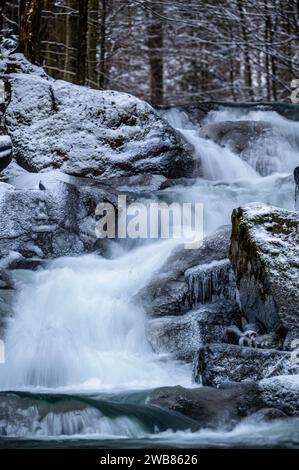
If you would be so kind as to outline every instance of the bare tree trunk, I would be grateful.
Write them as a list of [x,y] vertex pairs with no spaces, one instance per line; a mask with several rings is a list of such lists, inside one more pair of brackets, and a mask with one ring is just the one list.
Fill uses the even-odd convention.
[[[271,62],[272,82],[272,90],[273,100],[277,100],[276,74],[276,63],[274,54],[271,51]],[[275,40],[277,27],[276,23],[273,25],[270,17],[269,27],[270,25],[269,32],[270,46],[271,48],[276,47],[273,44]]]
[[267,0],[265,2],[265,13],[266,11],[265,20],[265,66],[266,78],[267,100],[271,102],[271,89],[270,68],[270,57],[269,52],[270,30],[270,21],[268,7]]
[[38,0],[20,0],[19,17],[19,49],[27,58],[31,63],[39,64],[40,60],[40,22],[41,2]]
[[0,7],[0,32],[2,32],[3,28],[3,16],[4,4],[1,4]]
[[[72,71],[72,62],[71,55],[70,51],[73,44],[73,35],[74,33],[72,17],[71,18],[72,13],[71,11],[67,11],[65,23],[65,58],[63,67],[64,71],[63,76],[64,81],[69,79],[69,72]],[[68,3],[70,2],[65,2]]]
[[243,8],[242,0],[238,0],[237,4],[240,16],[241,28],[244,44],[244,78],[246,90],[249,96],[253,101],[254,95],[252,85],[252,74],[250,58],[248,42],[248,33],[246,25],[246,19]]
[[81,85],[84,85],[86,76],[87,49],[87,32],[88,10],[88,0],[79,0],[78,17],[78,40],[77,61],[76,82]]
[[150,5],[152,10],[148,17],[148,26],[147,30],[148,34],[148,46],[150,70],[151,90],[151,103],[155,105],[162,104],[164,96],[163,89],[163,21],[161,17],[163,14],[163,7],[161,3],[153,4]]
[[96,89],[98,86],[98,82],[97,59],[98,31],[99,13],[99,0],[89,0],[88,5],[88,44],[87,48],[88,52],[88,60],[87,67],[88,71],[87,76],[88,84]]
[[106,22],[107,18],[107,1],[105,0],[101,0],[101,13],[100,36],[100,50],[99,73],[99,88],[104,90],[106,83],[106,34],[107,26]]

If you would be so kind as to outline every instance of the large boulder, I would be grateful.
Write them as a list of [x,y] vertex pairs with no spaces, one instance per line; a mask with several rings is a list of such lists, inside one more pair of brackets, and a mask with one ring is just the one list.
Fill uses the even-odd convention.
[[[210,139],[219,145],[227,148],[237,154],[260,174],[264,176],[279,172],[284,173],[292,171],[296,160],[296,154],[299,150],[299,140],[298,133],[294,125],[283,120],[277,124],[264,121],[241,120],[239,121],[227,121],[213,122],[202,127],[199,134],[204,138]],[[284,153],[281,151],[282,147],[290,149]]]
[[266,349],[251,348],[228,344],[210,344],[199,349],[194,369],[194,377],[197,382],[201,382],[205,385],[217,387],[228,382],[255,382],[270,377],[281,374],[297,374],[299,369],[293,361],[289,352]]
[[258,389],[255,384],[243,384],[229,389],[215,389],[208,387],[204,387],[191,389],[187,389],[179,386],[175,387],[165,387],[154,390],[150,395],[149,403],[173,411],[181,413],[197,421],[200,427],[216,428],[223,427],[232,428],[239,420],[263,407],[259,396]]
[[299,415],[299,375],[280,375],[273,377],[264,379],[260,381],[258,385],[261,393],[261,398],[266,406],[269,406],[277,408],[289,415]]
[[200,136],[207,138],[222,146],[226,146],[236,153],[240,154],[254,144],[261,137],[270,134],[272,128],[270,123],[262,121],[224,121],[207,124],[200,129]]
[[[18,163],[29,171],[36,172],[52,169],[58,169],[72,175],[102,178],[125,175],[135,175],[141,173],[163,175],[170,178],[174,178],[193,174],[194,162],[189,146],[175,130],[171,128],[165,120],[160,117],[150,105],[128,94],[111,91],[99,91],[52,79],[35,67],[30,67],[22,57],[14,55],[3,72],[11,87],[11,100],[6,112],[6,126],[14,146],[14,154]],[[13,58],[16,63],[13,68]]]
[[252,203],[234,210],[232,216],[232,233],[230,253],[231,263],[236,275],[240,302],[245,314],[250,322],[258,323],[262,332],[267,333],[274,331],[284,338],[286,337],[285,348],[289,348],[292,340],[299,336],[299,313],[298,309],[299,297],[299,261],[298,227],[299,217],[298,212],[292,212],[261,203]]
[[230,231],[230,226],[225,226],[204,240],[203,245],[198,249],[187,250],[182,247],[175,249],[160,270],[154,276],[152,280],[138,295],[146,309],[147,313],[151,316],[179,315],[201,304],[222,299],[235,300],[236,295],[234,278],[228,258]]
[[0,135],[0,172],[6,168],[9,164],[11,161],[12,147],[12,143],[10,137],[6,135]]
[[226,327],[232,324],[240,326],[240,313],[238,305],[233,301],[222,299],[221,301],[202,305],[191,311],[183,315],[177,316],[166,316],[153,318],[148,321],[146,330],[147,338],[152,347],[155,352],[172,354],[175,358],[186,361],[192,361],[196,355],[199,348],[206,344],[221,341]]
[[61,256],[74,255],[92,251],[97,249],[98,241],[95,230],[96,225],[95,210],[97,204],[104,201],[116,205],[118,193],[110,187],[97,183],[92,184],[88,181],[72,177],[65,181],[64,175],[46,173],[43,178],[39,174],[35,179],[35,186],[30,186],[21,176],[21,188],[13,186],[5,183],[0,183],[0,258],[7,260],[6,266],[11,268],[11,261],[16,266],[17,261],[21,261],[24,267],[24,258],[33,258],[44,259]]
[[278,376],[269,379],[265,379],[257,383],[244,383],[222,388],[214,388],[205,386],[199,388],[187,389],[179,386],[175,387],[164,387],[153,390],[150,394],[148,402],[152,405],[185,415],[198,423],[199,428],[222,428],[230,429],[240,422],[253,425],[266,420],[281,419],[287,416],[295,416],[299,415],[298,398],[298,376]]

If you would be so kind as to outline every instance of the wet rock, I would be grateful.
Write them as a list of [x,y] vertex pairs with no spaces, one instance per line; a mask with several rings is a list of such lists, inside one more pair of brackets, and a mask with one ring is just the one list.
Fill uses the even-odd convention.
[[258,390],[256,384],[244,384],[239,386],[228,389],[216,389],[208,387],[204,387],[192,389],[187,389],[179,386],[175,387],[165,387],[154,390],[150,396],[149,403],[174,411],[181,413],[197,421],[200,427],[207,427],[211,428],[224,427],[231,428],[241,419],[249,414],[254,412],[262,407],[262,403],[259,398]]
[[16,62],[21,61],[20,70],[14,69],[11,74],[8,68],[5,75],[11,87],[11,100],[6,112],[6,126],[14,146],[14,155],[19,165],[32,172],[37,172],[52,169],[58,169],[72,175],[99,178],[145,174],[156,174],[171,178],[192,175],[194,164],[191,148],[176,131],[171,128],[165,120],[161,119],[150,105],[130,95],[113,91],[104,91],[94,90],[51,78],[33,68],[27,67],[25,74],[23,60],[16,54]]
[[103,420],[114,427],[116,418],[118,422],[115,428],[124,435],[130,437],[132,427],[142,434],[145,432],[149,433],[162,432],[171,429],[175,431],[189,430],[196,431],[198,427],[197,423],[186,416],[157,408],[144,403],[145,397],[142,392],[136,393],[138,404],[127,401],[125,407],[123,402],[113,402],[101,398],[81,396],[80,395],[72,396],[67,394],[18,392],[0,392],[0,442],[7,437],[11,441],[33,435],[45,438],[51,436],[69,436],[79,435],[83,436],[89,433],[91,429],[96,433],[101,434],[103,430]]
[[145,307],[147,313],[151,316],[179,315],[201,304],[222,299],[235,300],[234,278],[228,260],[230,229],[229,225],[220,228],[216,233],[206,238],[201,248],[189,250],[181,247],[176,248],[161,269],[152,280],[138,295]]
[[274,377],[262,379],[258,384],[261,394],[261,398],[266,406],[275,407],[287,414],[292,416],[295,415],[299,415],[299,402],[298,398],[299,394],[299,375],[279,375]]
[[12,303],[13,303],[15,285],[9,271],[0,268],[0,340],[3,340],[5,332],[5,329],[8,318],[12,317],[13,313]]
[[282,338],[276,332],[272,332],[267,334],[257,336],[256,341],[256,343],[258,348],[269,349],[276,349],[280,350],[283,349],[283,344],[284,342]]
[[203,385],[215,386],[216,387],[227,382],[250,382],[259,380],[281,374],[297,374],[299,370],[296,364],[293,363],[291,355],[289,352],[273,350],[242,347],[236,345],[220,344],[210,344],[199,349],[194,371],[194,377],[197,382],[202,381]]
[[183,119],[187,122],[191,121],[193,125],[199,127],[204,124],[207,116],[210,113],[221,111],[225,112],[236,113],[237,115],[252,111],[265,111],[276,112],[287,119],[295,121],[299,121],[299,112],[298,107],[296,104],[276,102],[270,103],[232,103],[204,102],[201,103],[171,106],[165,105],[158,108],[160,114],[169,118],[171,113],[178,112],[183,115]]
[[262,136],[271,133],[271,123],[260,121],[223,121],[205,125],[201,128],[200,133],[201,136],[212,140],[216,143],[222,146],[226,146],[234,152],[239,154],[247,150],[251,146]]
[[7,296],[8,292],[6,292],[3,296],[0,288],[0,340],[3,340],[5,337],[5,332],[8,319],[13,317],[14,312],[12,306],[12,302],[7,299]]
[[[285,210],[261,203],[253,203],[234,210],[232,216],[232,233],[230,253],[231,263],[236,275],[240,301],[242,307],[249,321],[257,323],[264,333],[276,332],[282,339],[290,334],[299,337],[299,315],[298,311],[299,293],[299,274],[298,213]],[[288,347],[286,342],[284,348]]]
[[53,178],[47,173],[43,183],[47,190],[39,190],[40,175],[37,175],[37,185],[31,186],[29,181],[27,185],[25,177],[21,177],[21,189],[5,183],[0,183],[0,217],[2,221],[0,228],[0,255],[10,266],[17,263],[19,268],[27,260],[25,264],[40,264],[40,260],[59,256],[79,254],[92,251],[98,248],[95,230],[96,223],[95,214],[96,205],[100,202],[109,202],[115,205],[117,201],[117,191],[106,185],[96,184],[89,184],[88,180],[83,180],[74,178],[68,182]]
[[262,408],[262,409],[245,418],[242,420],[242,424],[253,424],[265,422],[270,422],[274,420],[280,419],[284,419],[288,417],[288,415],[282,411],[276,408]]
[[222,301],[203,305],[181,316],[170,316],[160,317],[149,320],[146,330],[147,338],[154,351],[158,353],[171,353],[175,358],[186,361],[192,361],[200,347],[205,344],[213,342],[221,341],[226,326],[233,324],[240,325],[240,314],[239,309],[235,302],[223,299]]
[[[287,124],[282,123],[278,124],[262,121],[237,121],[229,121],[213,122],[202,127],[200,134],[202,137],[210,139],[219,145],[227,148],[237,154],[260,174],[264,176],[279,172],[281,173],[293,170],[293,162],[295,158],[295,154],[299,149],[299,138],[295,128],[291,123]],[[290,148],[290,156],[288,153],[282,157],[281,151],[282,145]]]
[[10,137],[6,135],[1,135],[1,132],[0,135],[0,172],[1,172],[9,165],[11,161],[12,147],[12,143]]
[[295,168],[294,172],[295,186],[296,184],[295,191],[295,210],[299,211],[299,166]]

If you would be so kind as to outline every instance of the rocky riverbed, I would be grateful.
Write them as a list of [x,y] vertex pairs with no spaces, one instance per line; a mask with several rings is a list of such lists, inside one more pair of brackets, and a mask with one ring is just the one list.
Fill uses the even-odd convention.
[[[167,431],[214,429],[230,432],[237,426],[293,420],[299,413],[298,315],[299,261],[298,226],[299,218],[295,198],[298,187],[298,105],[230,106],[212,103],[191,108],[158,110],[130,95],[114,92],[100,92],[54,80],[16,53],[3,59],[0,70],[7,88],[7,102],[1,118],[0,161],[0,338],[7,347],[7,362],[0,366],[0,435],[16,438],[64,437],[76,434],[110,435],[111,439],[130,438],[137,440]],[[117,206],[118,195],[125,195],[131,201],[179,202],[199,200],[205,204],[205,237],[201,247],[187,251],[181,243],[112,240],[98,240],[95,230],[95,208],[101,201]],[[225,334],[229,327],[235,327],[241,336],[248,330],[256,333],[255,347],[226,343]],[[40,386],[56,396],[53,402],[47,395],[36,404]],[[68,401],[56,394],[69,394],[68,389],[72,390]],[[173,113],[179,118],[180,129],[174,124]],[[119,389],[126,389],[125,398],[119,398]],[[273,141],[278,142],[277,152],[272,149]],[[21,387],[30,397],[18,394]],[[82,398],[82,390],[88,390],[88,397]],[[160,408],[165,424],[159,419]],[[284,147],[285,155],[278,153]]]

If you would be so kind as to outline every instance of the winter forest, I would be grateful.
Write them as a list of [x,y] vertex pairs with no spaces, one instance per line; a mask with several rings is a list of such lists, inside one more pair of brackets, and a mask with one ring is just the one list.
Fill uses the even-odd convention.
[[[51,0],[21,1],[4,1],[1,7],[3,14],[2,24],[3,32],[11,41],[18,32],[18,7],[21,2],[21,47],[30,61],[42,65],[48,74],[57,78],[99,89],[112,89],[131,93],[156,105],[186,103],[194,101],[260,101],[285,100],[289,96],[291,80],[299,75],[298,39],[299,31],[299,2],[295,0],[230,0],[226,1],[180,0],[167,1],[143,0],[69,0],[61,1]],[[29,34],[31,40],[27,43],[25,39]]]
[[277,452],[255,454],[255,450],[299,450],[299,0],[29,0],[1,1],[0,7],[0,450],[30,449],[39,458],[38,448],[55,458],[55,449],[87,450],[67,455],[78,462],[139,468],[137,463],[195,465],[203,470],[221,462],[221,467],[271,465]]

